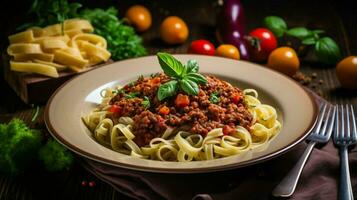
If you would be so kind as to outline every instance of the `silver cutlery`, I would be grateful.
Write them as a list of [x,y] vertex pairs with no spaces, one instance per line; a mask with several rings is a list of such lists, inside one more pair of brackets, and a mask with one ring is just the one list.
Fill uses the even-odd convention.
[[297,185],[298,180],[304,167],[306,162],[316,143],[327,143],[331,136],[334,124],[336,108],[332,105],[326,103],[320,104],[320,109],[318,118],[316,124],[308,138],[307,138],[309,142],[307,147],[299,160],[293,168],[289,172],[284,178],[275,188],[272,192],[273,196],[280,197],[290,197],[293,193]]
[[336,145],[339,146],[340,152],[340,179],[339,200],[354,200],[350,178],[348,159],[348,146],[356,143],[357,139],[356,123],[355,118],[354,110],[352,105],[337,105],[337,111],[335,129],[333,140]]

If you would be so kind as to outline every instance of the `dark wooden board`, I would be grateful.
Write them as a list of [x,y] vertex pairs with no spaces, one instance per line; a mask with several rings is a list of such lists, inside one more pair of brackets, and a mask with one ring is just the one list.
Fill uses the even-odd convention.
[[[20,98],[27,104],[38,104],[45,103],[57,88],[61,86],[65,82],[70,79],[79,74],[69,70],[59,72],[59,78],[54,78],[45,76],[37,74],[21,73],[19,72],[11,71],[9,63],[10,57],[4,54],[2,57],[4,73],[4,79]],[[89,70],[111,63],[111,60],[105,63],[90,67]]]

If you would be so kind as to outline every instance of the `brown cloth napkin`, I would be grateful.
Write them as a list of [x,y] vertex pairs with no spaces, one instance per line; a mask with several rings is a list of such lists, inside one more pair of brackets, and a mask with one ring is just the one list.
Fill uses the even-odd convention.
[[[274,188],[295,164],[303,152],[307,145],[304,141],[290,151],[281,156],[263,163],[243,168],[228,171],[198,174],[167,174],[143,172],[119,168],[107,165],[88,159],[84,159],[82,163],[85,168],[99,178],[111,185],[117,190],[132,199],[151,199],[155,200],[164,199],[177,200],[192,199],[217,200],[238,199],[242,200],[247,199],[251,200],[260,199],[275,199],[270,195]],[[299,199],[330,200],[337,199],[338,194],[340,169],[338,149],[336,149],[331,141],[326,145],[321,147],[317,146],[313,151],[305,167],[301,176],[295,192],[291,199]],[[357,196],[357,148],[352,148],[349,154],[351,179],[355,196]],[[318,103],[325,100],[315,96]]]

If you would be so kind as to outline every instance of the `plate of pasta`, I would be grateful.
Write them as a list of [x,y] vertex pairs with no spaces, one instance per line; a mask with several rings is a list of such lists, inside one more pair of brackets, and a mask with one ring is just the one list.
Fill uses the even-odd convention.
[[300,86],[288,77],[263,67],[246,62],[208,56],[190,55],[171,55],[164,52],[156,55],[117,62],[85,73],[69,81],[56,91],[47,104],[45,114],[45,122],[50,133],[61,143],[73,151],[85,157],[114,166],[144,171],[168,173],[188,173],[224,170],[251,165],[278,156],[302,141],[306,137],[316,121],[317,111],[313,98]]

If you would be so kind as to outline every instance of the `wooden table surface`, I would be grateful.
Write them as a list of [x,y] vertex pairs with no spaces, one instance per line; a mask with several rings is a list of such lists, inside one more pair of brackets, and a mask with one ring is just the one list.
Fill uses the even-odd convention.
[[[167,1],[111,1],[101,2],[104,7],[111,5],[116,6],[122,15],[130,5],[137,3],[143,4],[150,8],[153,16],[153,24],[149,31],[142,34],[145,46],[150,54],[154,54],[158,51],[165,51],[173,53],[186,53],[190,41],[203,38],[210,40],[217,44],[214,38],[215,22],[215,17],[217,10],[217,1],[206,1],[202,0],[188,1],[181,0]],[[287,20],[289,26],[305,26],[316,29],[324,29],[328,35],[334,38],[340,46],[344,56],[351,55],[357,55],[357,39],[353,36],[357,35],[357,29],[355,25],[357,18],[357,7],[350,1],[346,0],[338,1],[306,0],[294,1],[272,0],[243,0],[247,21],[246,29],[251,30],[262,25],[263,16],[275,14]],[[66,171],[54,173],[46,172],[38,168],[17,177],[8,177],[0,174],[0,199],[128,199],[111,188],[108,184],[102,182],[86,171],[76,162],[72,168]],[[317,80],[322,79],[324,84],[318,85],[317,91],[321,91],[321,96],[334,103],[345,103],[350,102],[357,106],[357,93],[341,89],[335,74],[335,68],[326,66],[316,62],[309,52],[302,60],[301,71],[307,74],[317,73]],[[30,123],[34,108],[21,102],[21,101],[2,78],[4,74],[0,74],[0,122],[7,122],[14,117],[20,118]],[[170,15],[176,15],[182,17],[188,24],[190,31],[190,37],[185,44],[177,46],[166,46],[159,40],[158,28],[163,18]],[[17,1],[2,6],[0,17],[9,19],[1,22],[0,44],[3,50],[7,43],[6,36],[13,31],[14,24],[20,20],[18,16],[12,16],[9,11],[14,10],[13,6]],[[82,180],[95,181],[97,185],[93,188],[81,186]],[[36,125],[44,128],[43,120],[40,118]],[[83,5],[95,5],[95,1],[87,2],[82,1]],[[22,8],[26,8],[30,1],[24,1]]]

